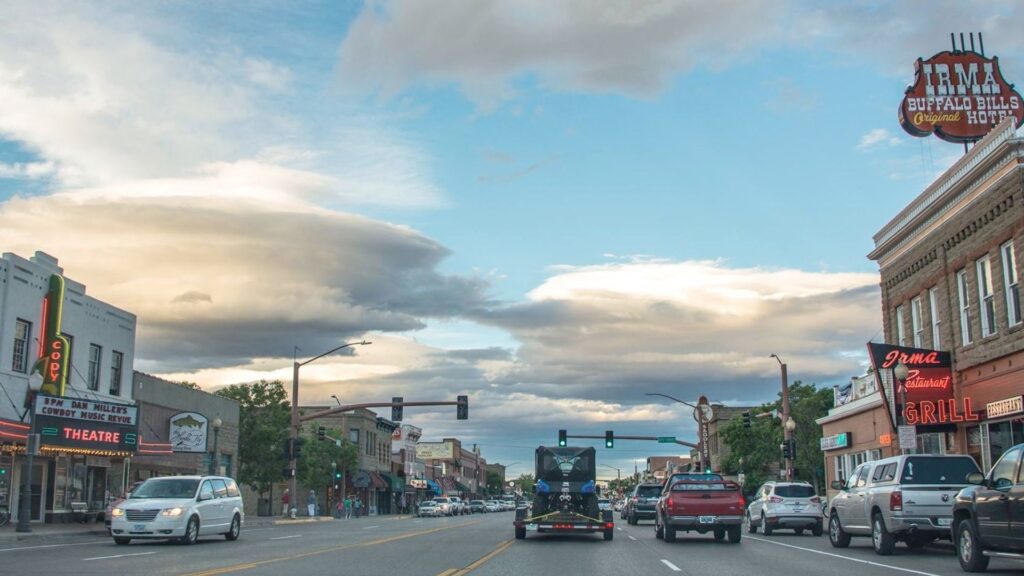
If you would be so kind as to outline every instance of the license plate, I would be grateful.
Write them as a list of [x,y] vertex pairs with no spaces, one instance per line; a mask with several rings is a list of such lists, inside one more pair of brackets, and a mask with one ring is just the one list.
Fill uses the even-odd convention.
[[939,518],[938,521],[938,525],[941,526],[950,526],[951,524],[951,519],[949,518]]
[[532,531],[536,531],[538,527],[537,528],[537,524],[528,524],[526,527],[527,530]]
[[715,516],[700,516],[699,515],[698,520],[700,524],[713,524],[715,521]]
[[137,532],[141,532],[146,530],[146,525],[144,524],[135,524],[133,527],[133,531]]

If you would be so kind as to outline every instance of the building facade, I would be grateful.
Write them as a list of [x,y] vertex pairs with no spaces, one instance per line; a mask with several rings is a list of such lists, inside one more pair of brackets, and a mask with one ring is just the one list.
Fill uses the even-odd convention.
[[[56,258],[38,251],[29,259],[7,252],[0,259],[0,392],[0,441],[4,441],[0,462],[7,473],[0,476],[0,493],[17,515],[19,485],[27,470],[24,459],[30,423],[40,426],[40,448],[33,465],[30,503],[32,521],[63,521],[84,513],[102,512],[112,487],[123,486],[126,457],[133,455],[146,436],[138,437],[138,411],[133,401],[131,381],[136,331],[136,315],[89,296],[84,285],[66,277]],[[38,395],[35,410],[28,404],[30,376],[35,372],[44,376],[42,393]]]
[[[1019,285],[1020,252],[1024,247],[1024,130],[1016,128],[1010,118],[995,128],[875,235],[875,248],[868,256],[880,265],[884,335],[887,343],[951,352],[954,405],[926,429],[919,427],[918,450],[926,452],[971,454],[986,471],[1005,449],[1024,440],[1022,393],[1024,389],[1024,334]],[[883,375],[883,394],[891,394],[892,388]]]
[[834,388],[834,407],[823,417],[816,421],[822,428],[821,449],[823,453],[826,482],[830,499],[837,492],[830,487],[833,480],[845,481],[851,471],[861,463],[892,455],[891,447],[893,434],[880,389],[872,371],[862,376],[853,378],[848,384]]

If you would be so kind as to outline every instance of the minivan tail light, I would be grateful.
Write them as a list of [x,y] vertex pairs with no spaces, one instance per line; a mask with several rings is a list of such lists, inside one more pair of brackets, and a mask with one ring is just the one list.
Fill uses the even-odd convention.
[[890,493],[889,509],[892,511],[902,511],[903,505],[902,491],[897,490]]

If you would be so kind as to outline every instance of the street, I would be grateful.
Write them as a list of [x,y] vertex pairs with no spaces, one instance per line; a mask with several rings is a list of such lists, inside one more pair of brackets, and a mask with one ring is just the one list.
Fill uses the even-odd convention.
[[[4,543],[0,548],[0,573],[71,574],[78,576],[120,574],[214,575],[220,574],[301,576],[325,574],[368,575],[460,576],[469,573],[480,576],[591,574],[596,575],[631,574],[775,574],[789,576],[878,576],[898,574],[939,575],[963,575],[950,546],[938,544],[916,552],[900,546],[892,557],[875,556],[867,539],[856,539],[848,550],[835,550],[826,537],[780,533],[769,537],[744,533],[740,545],[714,541],[711,535],[681,534],[678,542],[669,544],[655,539],[651,522],[633,526],[618,522],[614,541],[604,542],[599,535],[564,536],[529,532],[525,541],[514,541],[511,512],[450,518],[371,517],[349,520],[276,526],[243,531],[239,542],[227,542],[221,537],[206,537],[192,547],[163,542],[138,542],[118,547],[110,539],[94,536],[75,536]],[[1020,573],[1021,564],[994,558],[989,573]]]

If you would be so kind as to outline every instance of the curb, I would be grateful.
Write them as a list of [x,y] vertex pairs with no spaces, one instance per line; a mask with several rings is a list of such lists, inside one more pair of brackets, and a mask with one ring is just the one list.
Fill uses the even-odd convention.
[[286,525],[310,523],[333,521],[336,519],[327,515],[327,517],[322,517],[287,519],[276,520],[271,523],[274,525]]

